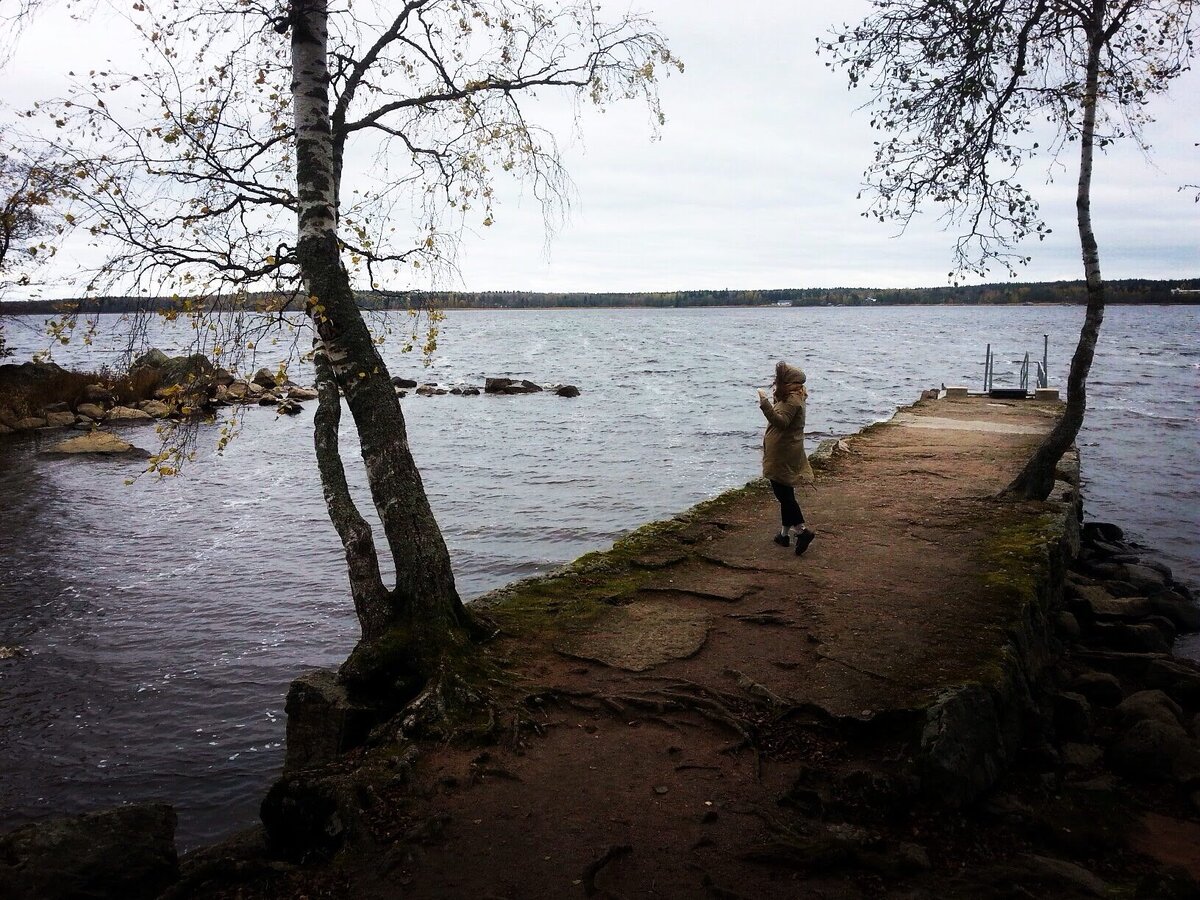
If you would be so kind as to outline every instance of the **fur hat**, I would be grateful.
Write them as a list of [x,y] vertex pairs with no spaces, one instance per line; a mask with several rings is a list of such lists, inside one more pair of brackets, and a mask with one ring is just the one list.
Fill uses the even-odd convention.
[[806,380],[806,376],[803,370],[797,367],[792,366],[781,360],[776,364],[775,375],[775,382],[777,385],[794,384],[804,384]]

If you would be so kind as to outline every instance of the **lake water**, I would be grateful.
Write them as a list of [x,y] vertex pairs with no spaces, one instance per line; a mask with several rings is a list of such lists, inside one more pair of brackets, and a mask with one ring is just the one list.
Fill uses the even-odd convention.
[[[340,549],[324,508],[311,446],[312,403],[296,419],[277,418],[271,409],[248,409],[241,436],[220,456],[214,452],[217,425],[200,430],[197,461],[179,478],[123,484],[137,463],[42,459],[34,451],[58,436],[34,435],[0,441],[0,646],[21,648],[17,657],[0,661],[0,830],[41,816],[158,797],[178,806],[180,844],[192,847],[256,820],[258,799],[281,766],[286,685],[302,670],[340,663],[357,636]],[[392,373],[447,383],[503,375],[579,385],[582,397],[409,397],[403,401],[411,443],[453,557],[460,593],[469,597],[608,545],[620,534],[757,476],[762,423],[754,387],[767,386],[776,358],[798,362],[809,372],[809,441],[854,432],[940,383],[981,386],[985,342],[998,346],[1001,370],[1013,371],[1025,349],[1040,358],[1043,334],[1050,334],[1050,384],[1062,388],[1084,311],[1078,307],[909,307],[901,308],[469,311],[449,313],[430,369],[398,351],[385,350]],[[1088,516],[1122,524],[1130,537],[1157,548],[1179,578],[1200,585],[1200,307],[1116,307],[1107,313],[1089,387],[1089,413],[1080,439]],[[61,347],[54,357],[63,365],[92,368],[115,359],[123,332],[115,319],[105,319],[92,347]],[[191,329],[156,321],[150,325],[150,342],[171,353],[188,346]],[[9,330],[20,360],[45,343],[35,333]],[[256,365],[271,365],[280,349],[261,342]],[[134,442],[153,449],[154,430],[127,429]],[[347,461],[356,460],[351,428],[343,424]]]

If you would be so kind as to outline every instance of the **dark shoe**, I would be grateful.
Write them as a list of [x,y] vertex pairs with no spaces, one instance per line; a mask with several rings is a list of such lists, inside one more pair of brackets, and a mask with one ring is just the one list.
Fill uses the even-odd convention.
[[782,534],[776,534],[773,539],[776,544],[785,547],[789,546],[790,540],[788,535]]
[[804,553],[815,537],[814,532],[806,528],[796,536],[795,554],[799,556]]

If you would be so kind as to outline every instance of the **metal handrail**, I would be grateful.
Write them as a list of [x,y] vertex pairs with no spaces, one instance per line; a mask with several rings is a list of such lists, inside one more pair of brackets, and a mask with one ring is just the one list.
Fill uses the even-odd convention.
[[[1043,356],[1041,360],[1033,360],[1036,367],[1034,374],[1037,388],[1048,388],[1048,334],[1043,334]],[[992,349],[992,343],[986,344],[983,390],[985,394],[991,393],[994,387],[995,371],[995,355]],[[1029,394],[1030,368],[1031,361],[1030,353],[1026,351],[1022,360],[1019,375],[1019,390]]]

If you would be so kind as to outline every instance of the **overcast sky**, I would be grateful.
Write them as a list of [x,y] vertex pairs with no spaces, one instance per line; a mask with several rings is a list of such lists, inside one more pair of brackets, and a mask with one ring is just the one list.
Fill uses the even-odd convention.
[[[868,115],[855,109],[866,97],[847,91],[843,74],[831,72],[815,54],[815,38],[866,9],[862,2],[810,3],[746,0],[736,5],[698,0],[646,0],[634,6],[654,17],[687,68],[661,86],[667,122],[659,141],[652,140],[645,109],[633,103],[584,114],[582,136],[565,127],[558,135],[577,192],[573,211],[546,250],[541,212],[536,203],[513,190],[503,191],[494,226],[466,236],[461,258],[461,279],[445,288],[605,291],[842,286],[918,286],[946,284],[954,236],[939,229],[935,207],[900,237],[893,226],[861,218],[863,203],[855,199],[876,136],[867,127]],[[1200,207],[1180,185],[1200,181],[1200,80],[1191,72],[1156,109],[1159,121],[1147,131],[1155,150],[1149,161],[1128,145],[1097,158],[1093,208],[1105,276],[1167,278],[1200,275]],[[4,75],[5,99],[14,104],[61,91],[61,75],[127,53],[99,13],[85,30],[48,11],[28,28]],[[1054,234],[1044,242],[1027,244],[1032,260],[1021,280],[1081,278],[1073,205],[1074,158],[1064,157],[1051,185],[1045,163],[1027,173]],[[566,121],[554,103],[541,102],[547,121]]]

